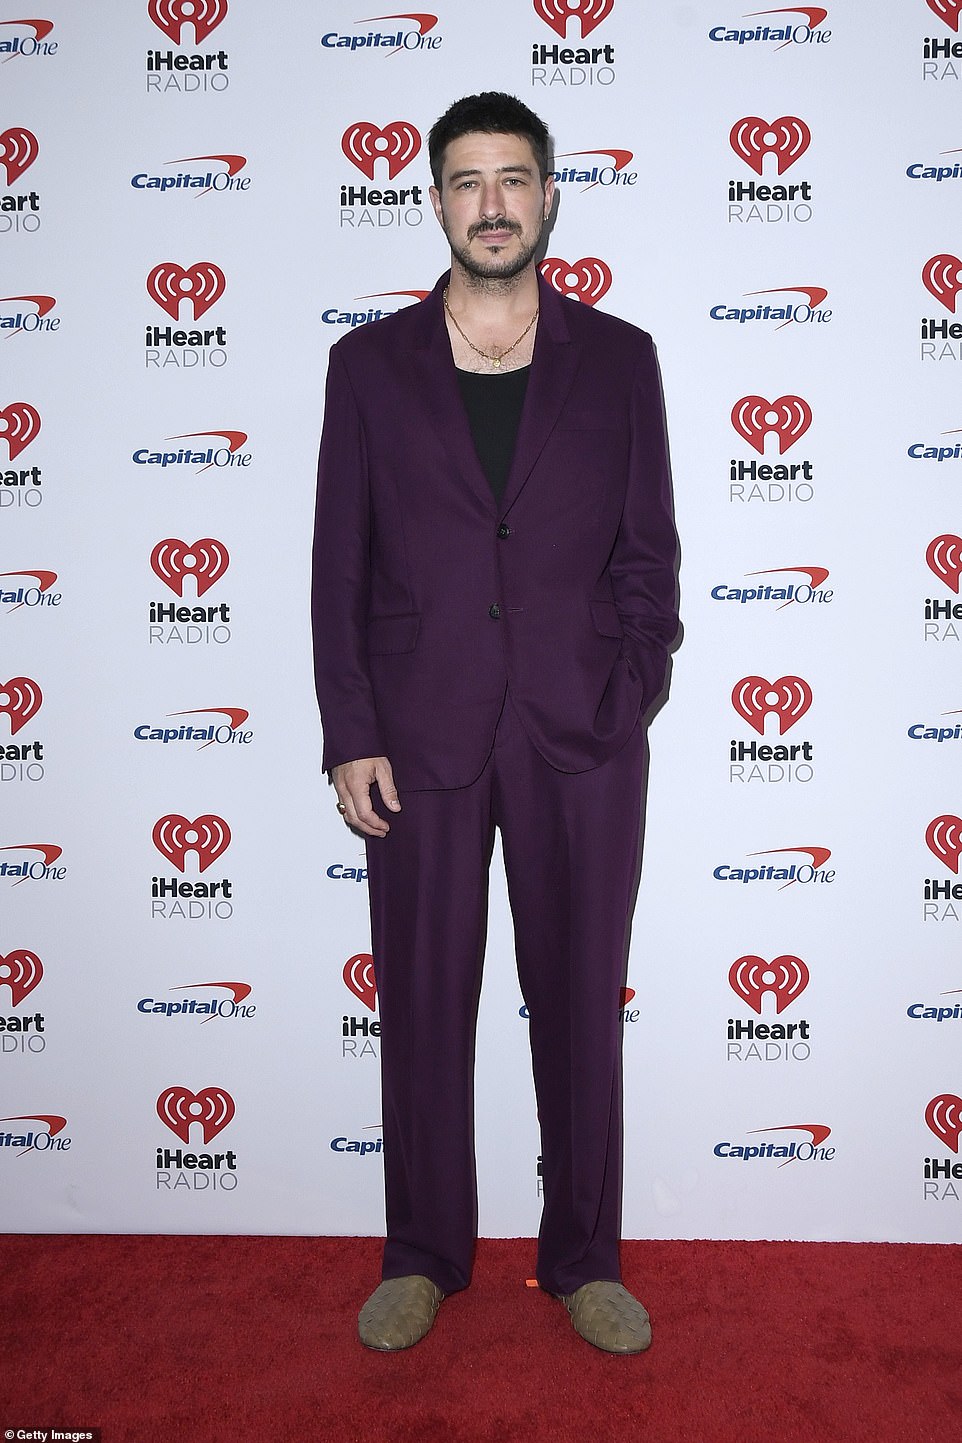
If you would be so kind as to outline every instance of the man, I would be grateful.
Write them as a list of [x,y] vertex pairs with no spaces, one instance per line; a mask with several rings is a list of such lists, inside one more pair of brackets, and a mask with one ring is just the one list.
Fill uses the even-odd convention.
[[501,829],[521,986],[527,1006],[541,1131],[544,1204],[536,1270],[540,1286],[565,1301],[577,1332],[608,1352],[639,1353],[651,1342],[647,1313],[620,1283],[621,1103],[619,998],[640,828],[644,711],[660,694],[676,626],[673,531],[661,396],[651,339],[631,325],[559,296],[539,276],[534,258],[554,197],[547,128],[520,100],[495,92],[457,101],[431,130],[432,203],[451,250],[451,270],[424,302],[350,334],[331,351],[317,506],[314,599],[316,678],[329,768],[344,820],[367,837],[373,946],[380,1007],[387,1232],[382,1283],[362,1309],[358,1329],[366,1346],[388,1350],[411,1346],[430,1329],[443,1296],[468,1285],[477,1231],[473,1138],[473,1047],[485,923],[487,870],[495,826]]

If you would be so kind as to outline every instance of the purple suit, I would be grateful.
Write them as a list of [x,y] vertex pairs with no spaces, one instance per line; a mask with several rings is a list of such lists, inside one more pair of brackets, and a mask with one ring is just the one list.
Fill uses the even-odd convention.
[[528,1005],[542,1136],[545,1202],[537,1276],[552,1292],[604,1277],[616,1279],[620,1175],[620,1071],[617,1008],[640,823],[643,712],[660,693],[676,627],[674,533],[661,392],[652,344],[645,332],[540,286],[540,317],[524,408],[505,495],[498,505],[479,464],[457,383],[441,302],[445,276],[424,302],[350,334],[332,349],[319,473],[313,605],[317,689],[325,735],[324,768],[363,757],[388,756],[403,804],[387,838],[368,841],[374,954],[381,1012],[388,1234],[384,1276],[423,1272],[447,1293],[468,1282],[473,1234],[472,1049],[484,925],[486,862],[495,825],[502,830],[522,989]]

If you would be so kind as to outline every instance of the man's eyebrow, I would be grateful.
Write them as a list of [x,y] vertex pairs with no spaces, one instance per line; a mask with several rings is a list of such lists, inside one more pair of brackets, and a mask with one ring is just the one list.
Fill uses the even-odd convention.
[[[521,163],[517,164],[498,167],[495,172],[497,175],[518,173],[529,176],[533,174],[533,167]],[[449,183],[466,177],[480,175],[482,172],[480,168],[466,168],[454,172],[448,177]]]

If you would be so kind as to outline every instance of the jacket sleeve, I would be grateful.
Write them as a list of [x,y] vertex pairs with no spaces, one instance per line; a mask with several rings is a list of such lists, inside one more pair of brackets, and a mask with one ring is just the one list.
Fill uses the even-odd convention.
[[672,516],[671,481],[663,398],[658,367],[651,338],[645,335],[631,400],[631,442],[628,483],[623,515],[609,565],[614,598],[625,635],[627,656],[643,682],[645,708],[653,703],[664,687],[669,649],[678,631],[676,567],[679,546]]
[[363,427],[356,398],[337,345],[330,353],[324,419],[319,458],[313,556],[312,615],[316,690],[325,739],[322,765],[324,769],[359,758],[385,755],[368,672],[366,635],[370,582],[370,499]]

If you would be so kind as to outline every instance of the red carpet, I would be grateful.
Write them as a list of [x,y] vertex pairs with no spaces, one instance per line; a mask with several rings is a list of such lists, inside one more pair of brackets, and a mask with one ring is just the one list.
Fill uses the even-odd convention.
[[0,1303],[3,1333],[0,1373],[0,1436],[17,1437],[16,1429],[101,1427],[103,1443],[315,1443],[542,1443],[606,1443],[622,1439],[647,1443],[954,1443],[962,1437],[962,1248],[900,1245],[654,1242],[625,1244],[625,1281],[646,1300],[656,1339],[648,1354],[625,1359],[601,1354],[576,1337],[560,1304],[523,1284],[533,1265],[533,1245],[528,1241],[482,1241],[472,1289],[445,1301],[432,1334],[414,1349],[394,1356],[369,1353],[355,1339],[356,1308],[377,1281],[378,1243],[365,1239],[17,1236],[0,1238]]

